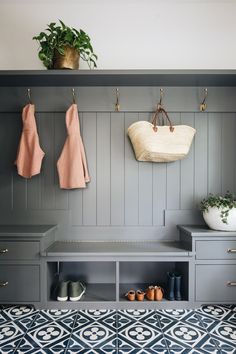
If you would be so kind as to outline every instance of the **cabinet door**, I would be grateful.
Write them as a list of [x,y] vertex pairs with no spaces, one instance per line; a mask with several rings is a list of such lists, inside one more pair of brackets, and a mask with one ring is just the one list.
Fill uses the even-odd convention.
[[198,240],[197,242],[196,240],[196,259],[214,259],[214,260],[218,259],[231,260],[236,259],[236,240],[214,241],[216,240],[208,241],[203,241]]
[[0,265],[0,302],[6,302],[10,303],[13,302],[35,302],[40,301],[40,291],[39,293],[40,285],[40,269],[39,265]]
[[229,302],[236,301],[236,265],[213,264],[215,265],[196,265],[196,301],[216,302],[225,303]]
[[0,261],[11,260],[30,260],[39,259],[39,255],[40,249],[39,242],[35,241],[0,241]]

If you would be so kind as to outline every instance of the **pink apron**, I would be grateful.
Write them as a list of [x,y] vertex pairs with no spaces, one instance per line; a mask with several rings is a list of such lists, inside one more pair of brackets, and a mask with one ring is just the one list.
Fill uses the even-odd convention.
[[78,109],[76,104],[72,104],[69,108],[66,113],[66,121],[67,131],[68,135],[66,140],[62,151],[57,163],[57,168],[58,170],[60,187],[64,189],[84,188],[86,187],[86,183],[90,181],[90,178],[88,172],[87,165],[84,148],[82,140],[80,133],[80,127],[79,122]]
[[37,131],[35,116],[34,117],[35,110],[35,106],[32,104],[27,104],[23,109],[22,116],[23,128],[19,144],[18,149],[17,155],[15,163],[17,167],[18,174],[26,178],[30,178],[35,175],[39,174],[41,169],[42,160],[45,154],[42,150],[39,143],[39,139]]

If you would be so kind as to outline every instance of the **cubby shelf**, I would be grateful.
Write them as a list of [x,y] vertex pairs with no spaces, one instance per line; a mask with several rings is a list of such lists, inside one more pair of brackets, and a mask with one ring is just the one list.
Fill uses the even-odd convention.
[[[115,301],[116,299],[115,300],[116,289],[115,284],[95,283],[88,283],[90,284],[86,284],[86,289],[85,293],[77,303],[86,302],[100,302]],[[58,302],[56,298],[56,294],[54,291],[54,295],[50,297],[49,301],[54,301]],[[64,302],[62,303],[66,304],[71,301],[67,300],[69,301]]]
[[225,87],[236,87],[236,70],[0,70],[0,87],[54,87],[58,86],[62,87],[91,86],[157,86],[190,87],[208,87],[212,86]]

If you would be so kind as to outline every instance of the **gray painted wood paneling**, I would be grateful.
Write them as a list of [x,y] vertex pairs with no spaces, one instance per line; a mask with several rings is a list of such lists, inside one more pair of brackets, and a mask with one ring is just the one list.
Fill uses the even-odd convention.
[[83,140],[86,147],[86,156],[88,164],[89,174],[91,177],[91,181],[87,185],[86,189],[83,190],[83,225],[96,225],[97,221],[96,212],[97,214],[96,203],[97,182],[96,180],[97,176],[96,175],[96,148],[97,142],[96,136],[97,126],[96,117],[96,113],[83,113]]
[[221,155],[222,151],[222,115],[219,113],[209,113],[208,118],[209,125],[208,128],[208,188],[210,193],[222,193],[222,183],[221,185],[222,177],[222,159]]
[[54,127],[55,127],[54,113],[50,114],[51,113],[41,113],[37,115],[41,122],[41,132],[45,132],[40,136],[40,143],[42,148],[46,155],[43,160],[42,167],[42,171],[41,178],[42,182],[41,183],[42,205],[42,209],[55,209],[55,191],[56,187],[54,183],[55,179],[55,153],[54,149],[55,133]]
[[[193,141],[193,143],[189,153],[187,157],[184,159],[180,161],[180,209],[192,209],[193,207],[194,195],[194,157],[195,145],[195,141]],[[194,127],[195,122],[194,121],[194,113],[182,113],[181,116],[181,124],[186,125],[188,125]]]
[[222,148],[221,155],[222,161],[221,159],[222,169],[222,193],[226,193],[228,191],[234,191],[235,181],[235,169],[233,169],[233,161],[235,161],[235,144],[236,134],[235,136],[236,128],[236,117],[234,113],[226,113],[222,115]]
[[195,148],[194,153],[194,196],[195,208],[197,208],[201,199],[207,195],[208,191],[208,113],[195,113],[195,124],[196,132],[194,144]]
[[[180,170],[181,164],[180,166],[180,161],[175,161],[177,162],[172,162],[167,164],[167,190],[166,188],[167,194],[167,209],[178,210],[180,207]],[[174,113],[169,116],[173,125],[181,124],[180,123],[180,113]]]
[[124,143],[125,139],[124,128],[124,113],[118,113],[111,113],[111,225],[124,225]]
[[111,152],[111,138],[110,129],[111,131],[110,113],[104,113],[98,113],[97,116],[97,225],[103,226],[109,226],[110,222],[111,212],[110,214],[111,206],[110,194],[111,190],[111,160],[110,156]]
[[[42,112],[36,111],[37,123],[41,145],[46,154],[44,160],[41,174],[26,181],[17,175],[16,168],[13,164],[21,131],[21,113],[0,113],[0,199],[1,223],[59,223],[59,239],[130,240],[143,239],[144,234],[147,239],[175,238],[177,234],[175,227],[176,223],[197,223],[202,222],[200,213],[196,210],[200,201],[209,192],[218,193],[236,190],[235,176],[236,120],[234,101],[228,95],[231,91],[212,88],[216,98],[209,94],[209,113],[199,113],[197,103],[202,92],[200,89],[166,88],[164,102],[171,112],[170,117],[174,124],[188,124],[196,127],[197,132],[189,154],[186,159],[172,163],[146,163],[136,161],[132,147],[126,133],[128,126],[137,120],[150,119],[152,110],[159,98],[159,88],[120,88],[121,109],[127,108],[126,112],[113,112],[115,97],[112,88],[79,88],[78,93],[79,106],[88,108],[80,113],[81,133],[83,137],[91,180],[86,189],[68,191],[59,189],[56,163],[66,138],[65,117],[65,110],[71,102],[68,89],[58,90],[63,95],[54,97],[52,103],[48,97],[54,92],[48,87],[49,96],[36,96]],[[224,94],[229,106],[219,107],[220,92]],[[2,105],[0,110],[10,109],[10,105],[1,98]],[[88,99],[88,89],[94,94],[94,100]],[[22,95],[21,91],[17,91],[17,101]],[[35,88],[35,92],[34,97],[41,91]],[[19,108],[14,102],[13,110]]]
[[139,172],[138,174],[139,165],[137,161],[134,157],[134,152],[131,144],[129,139],[127,135],[127,130],[130,125],[135,122],[139,120],[138,113],[126,113],[125,116],[125,225],[138,225],[139,221]]
[[153,167],[153,212],[152,210],[153,218],[153,225],[157,226],[159,225],[164,226],[164,210],[166,209],[167,201],[167,164],[165,163],[155,164],[154,162]]
[[59,113],[55,113],[54,116],[54,132],[55,136],[54,145],[54,150],[55,162],[53,167],[54,169],[54,174],[55,196],[55,209],[68,209],[69,198],[67,190],[61,189],[59,187],[59,178],[58,178],[56,162],[57,162],[59,158],[67,135],[65,123],[65,114]]

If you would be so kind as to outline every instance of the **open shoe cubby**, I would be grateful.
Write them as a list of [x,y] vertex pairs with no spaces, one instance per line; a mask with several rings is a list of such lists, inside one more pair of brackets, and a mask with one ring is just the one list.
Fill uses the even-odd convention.
[[63,280],[68,281],[81,281],[86,287],[85,293],[80,300],[82,302],[97,302],[116,301],[116,286],[115,282],[116,266],[115,262],[88,262],[84,261],[70,262],[47,262],[48,274],[48,301],[57,301],[57,291],[59,282]]
[[189,269],[188,262],[178,262],[162,261],[150,262],[144,261],[146,262],[120,262],[119,273],[119,287],[120,301],[127,301],[125,294],[131,289],[135,290],[142,289],[144,292],[150,284],[154,286],[156,285],[161,286],[164,290],[164,297],[162,301],[166,301],[167,291],[167,272],[177,272],[182,275],[181,287],[182,301],[188,301],[188,279]]

